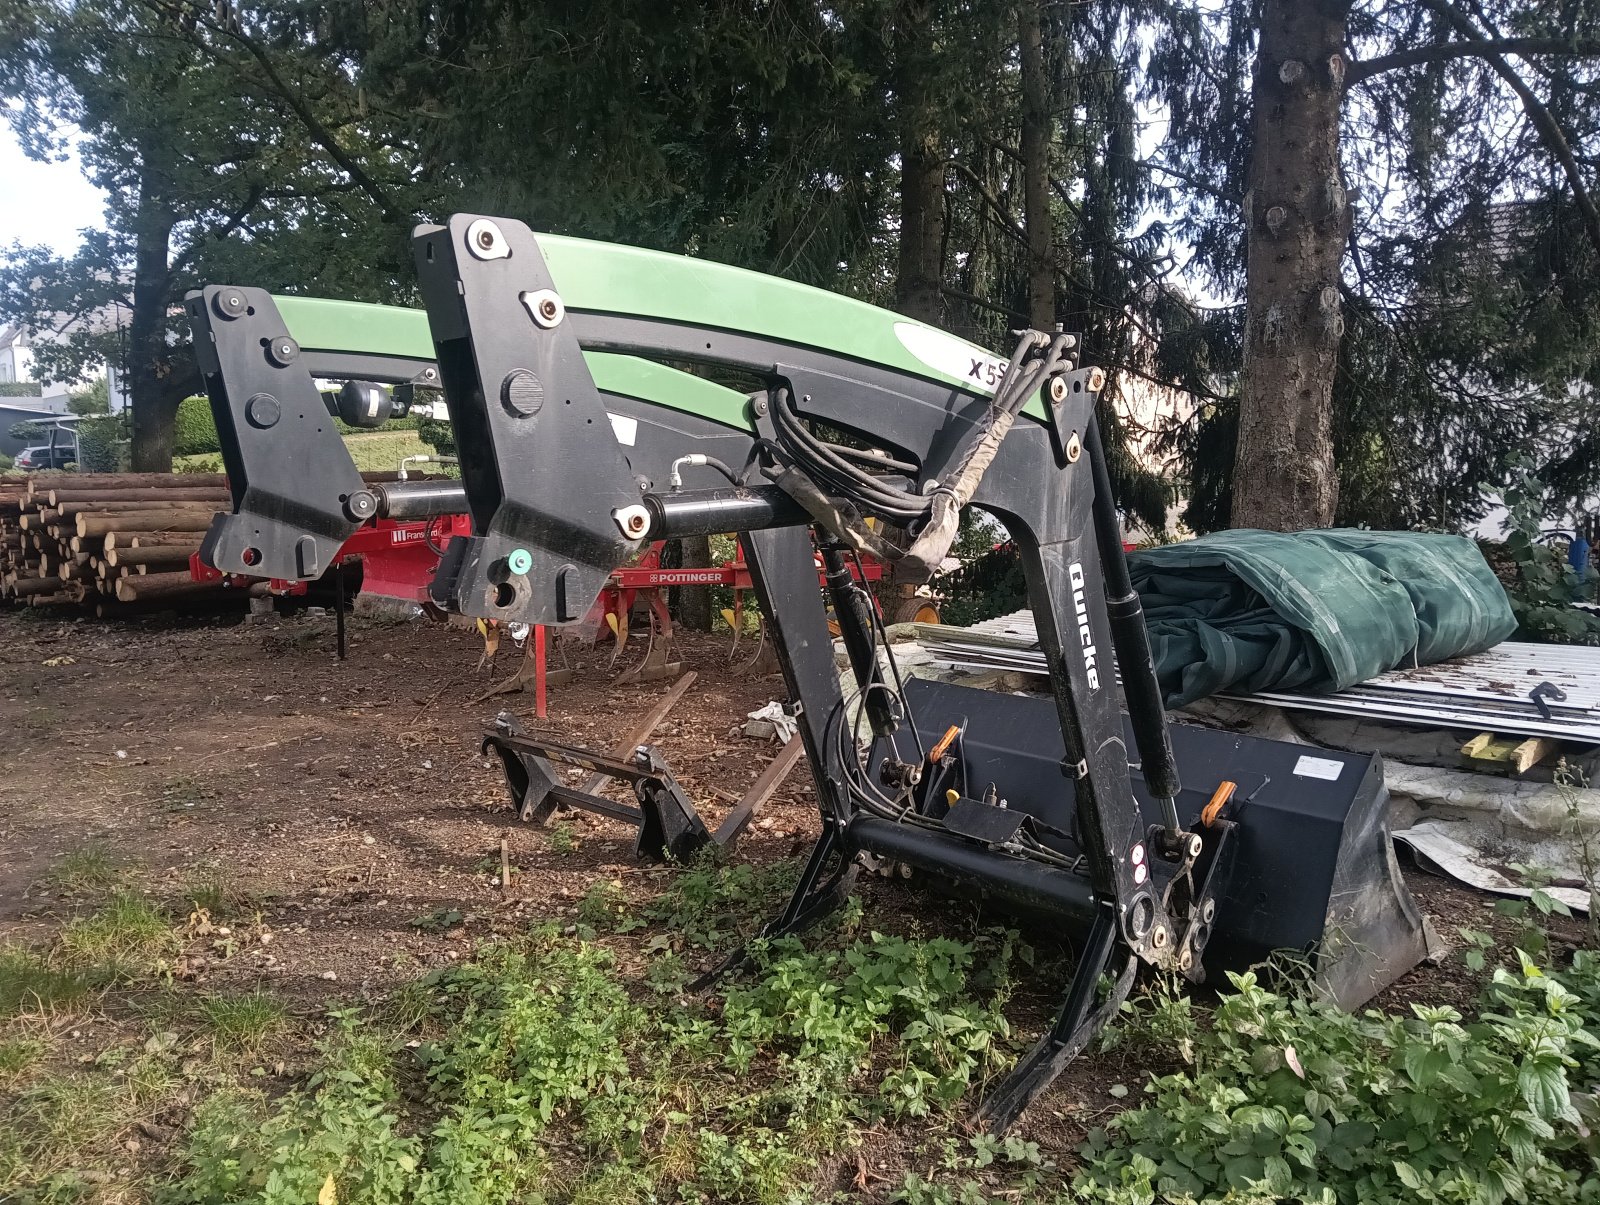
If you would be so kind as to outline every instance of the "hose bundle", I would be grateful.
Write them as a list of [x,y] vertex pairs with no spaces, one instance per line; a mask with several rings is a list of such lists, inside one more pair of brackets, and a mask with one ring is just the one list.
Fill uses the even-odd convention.
[[[808,431],[782,395],[773,410],[778,442],[788,462],[774,472],[773,479],[831,531],[855,549],[900,562],[902,574],[910,580],[926,580],[948,552],[956,536],[960,511],[971,499],[1020,410],[1049,378],[1071,366],[1072,336],[1024,330],[976,436],[967,444],[949,477],[925,493],[907,489],[880,475],[886,472],[914,478],[916,467],[878,454],[824,442]],[[897,549],[864,527],[863,514],[916,532],[909,549]]]

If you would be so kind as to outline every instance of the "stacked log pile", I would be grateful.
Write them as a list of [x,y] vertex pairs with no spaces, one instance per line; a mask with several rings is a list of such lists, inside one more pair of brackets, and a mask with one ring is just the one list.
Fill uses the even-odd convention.
[[102,616],[178,606],[199,608],[232,606],[255,590],[193,581],[189,565],[214,514],[231,506],[224,476],[217,474],[44,474],[0,479],[0,599],[28,607],[67,606],[89,609]]

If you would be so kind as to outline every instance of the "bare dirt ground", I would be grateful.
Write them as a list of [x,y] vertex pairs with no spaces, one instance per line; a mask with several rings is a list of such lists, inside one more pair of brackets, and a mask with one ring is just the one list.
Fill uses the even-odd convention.
[[[312,1016],[331,1002],[378,998],[428,969],[469,957],[479,940],[571,914],[597,878],[611,880],[631,899],[657,894],[676,871],[637,863],[631,828],[581,814],[543,831],[519,824],[510,812],[498,766],[479,752],[480,734],[502,707],[561,740],[602,749],[615,747],[671,683],[618,687],[605,672],[606,654],[576,656],[585,668],[574,685],[552,691],[550,720],[535,723],[530,693],[470,702],[491,680],[473,669],[480,647],[474,632],[436,625],[351,620],[349,659],[336,660],[332,617],[278,617],[259,624],[200,622],[107,625],[0,612],[0,946],[42,942],[59,929],[75,903],[50,874],[64,856],[93,845],[133,868],[145,889],[180,908],[195,882],[207,881],[248,904],[248,919],[223,930],[198,926],[172,971],[176,985],[210,993],[264,987]],[[784,694],[781,677],[737,677],[727,669],[727,638],[687,637],[676,647],[699,680],[654,737],[711,826],[733,805],[777,748],[732,733],[750,710]],[[1117,1109],[1149,1066],[1125,1048],[1080,1060],[1030,1115],[1029,1137],[1064,1156],[1088,1127]],[[765,864],[805,853],[817,828],[808,774],[801,765],[778,791],[739,847],[736,858]],[[867,922],[883,931],[969,933],[983,916],[928,893],[863,879]],[[1413,890],[1447,939],[1461,926],[1508,931],[1487,898],[1415,873]],[[1482,979],[1453,958],[1415,970],[1376,1003],[1421,1000],[1469,1006]],[[1019,994],[1013,1025],[1043,1028],[1064,982],[1066,947],[1055,934],[1027,933],[1040,952],[1038,979]],[[898,1138],[887,1137],[870,1178],[887,1185],[905,1165]],[[502,836],[516,872],[506,888],[498,884]],[[841,1188],[865,1173],[853,1160],[837,1172]],[[520,653],[505,651],[496,677],[514,670]]]
[[[534,722],[531,692],[469,703],[492,679],[473,670],[480,646],[475,633],[441,626],[352,621],[347,661],[335,659],[332,618],[282,617],[264,624],[123,627],[43,621],[6,614],[0,620],[0,778],[0,933],[24,940],[49,928],[59,905],[43,882],[50,865],[72,850],[98,842],[178,891],[197,875],[216,876],[241,895],[259,899],[271,940],[225,959],[194,955],[183,973],[219,987],[240,978],[310,997],[377,991],[425,966],[462,956],[496,919],[568,913],[598,875],[622,880],[664,874],[635,862],[631,828],[583,815],[569,822],[571,842],[516,823],[497,764],[479,752],[481,733],[502,707],[519,713],[538,731],[604,750],[615,746],[672,683],[614,687],[604,673],[607,656],[588,653],[578,683],[552,692],[549,722]],[[726,672],[726,641],[690,636],[676,646],[701,677],[654,737],[712,825],[737,800],[777,747],[728,734],[749,712],[783,691],[781,678],[740,678]],[[809,782],[797,769],[741,843],[741,856],[758,862],[787,856],[814,831]],[[497,885],[502,834],[516,870],[508,892]],[[459,911],[463,923],[419,929],[413,919]],[[508,648],[500,656],[496,680],[515,669],[521,653]]]

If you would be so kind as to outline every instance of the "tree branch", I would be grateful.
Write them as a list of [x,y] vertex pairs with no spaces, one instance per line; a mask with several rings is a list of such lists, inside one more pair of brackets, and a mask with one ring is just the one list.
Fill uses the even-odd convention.
[[259,204],[264,191],[262,185],[254,184],[249,189],[246,196],[239,206],[219,225],[203,232],[193,239],[185,250],[173,259],[168,270],[169,278],[176,277],[196,256],[205,242],[211,239],[220,240],[240,227]]
[[[281,100],[295,113],[310,136],[377,206],[385,221],[395,225],[409,225],[410,217],[395,206],[384,190],[340,144],[334,133],[316,115],[299,91],[289,86],[272,62],[269,54],[238,27],[237,21],[218,22],[204,15],[195,23],[214,35],[232,40],[254,59]],[[205,52],[220,59],[221,55],[203,39],[191,36],[192,42]],[[145,0],[158,15],[168,15],[164,6],[156,0]],[[208,10],[201,7],[200,14],[206,14]]]
[[948,160],[946,164],[967,180],[985,203],[999,220],[1002,227],[1025,247],[1029,244],[1026,233],[975,172],[964,164],[954,160]]
[[[1573,192],[1574,200],[1583,218],[1586,232],[1597,253],[1600,254],[1600,213],[1583,180],[1581,172],[1560,124],[1521,77],[1499,53],[1484,52],[1481,56],[1516,93],[1530,122],[1560,164]],[[1470,19],[1446,0],[1424,0],[1428,7],[1440,15],[1466,40],[1479,40],[1479,32]]]
[[1600,57],[1600,41],[1551,38],[1474,38],[1466,40],[1413,47],[1370,59],[1351,62],[1346,77],[1347,86],[1362,82],[1382,73],[1429,63],[1471,57],[1485,58],[1492,54],[1509,54],[1523,57],[1534,56]]

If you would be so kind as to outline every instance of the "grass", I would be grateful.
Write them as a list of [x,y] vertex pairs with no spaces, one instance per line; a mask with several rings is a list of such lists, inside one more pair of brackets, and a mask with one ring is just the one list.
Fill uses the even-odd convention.
[[27,1036],[15,1036],[0,1039],[0,1086],[19,1077],[36,1065],[48,1053],[49,1045],[41,1039]]
[[282,1002],[258,989],[248,994],[231,996],[215,995],[200,1001],[199,1013],[205,1027],[219,1044],[233,1048],[254,1049],[269,1037],[285,1028],[287,1023],[287,1012]]
[[16,947],[0,947],[0,1018],[26,1013],[50,1013],[78,1006],[97,986],[95,977],[84,970],[65,967],[38,953]]
[[160,956],[177,948],[177,938],[171,924],[152,901],[130,892],[119,892],[93,913],[71,920],[60,934],[59,949],[71,964],[81,966],[112,965],[126,972],[150,963]]
[[402,458],[415,455],[432,454],[433,449],[422,441],[414,430],[402,430],[390,432],[359,433],[346,436],[344,441],[358,471],[394,471]]
[[55,891],[73,894],[84,894],[105,891],[122,881],[127,869],[103,844],[93,843],[70,852],[57,861],[47,876],[47,882]]
[[182,898],[189,909],[205,912],[209,920],[226,922],[253,909],[257,902],[255,895],[238,884],[227,869],[215,864],[204,864],[191,871],[184,885]]

